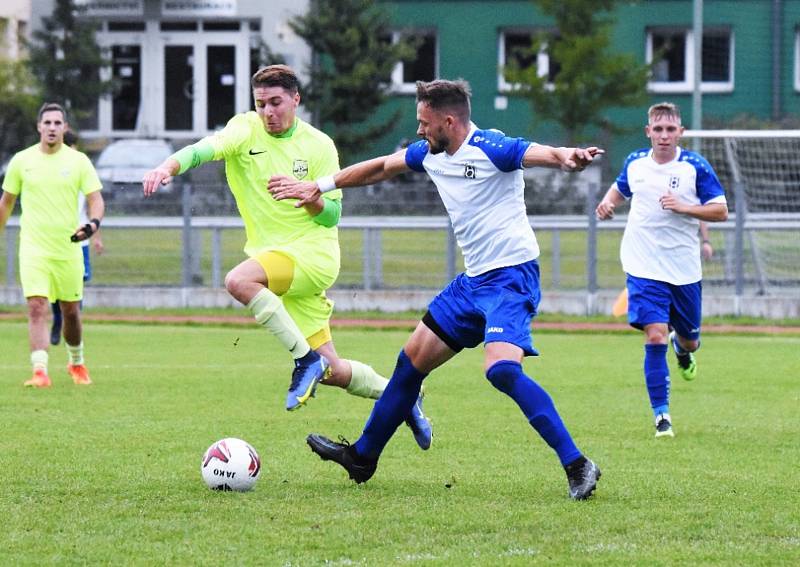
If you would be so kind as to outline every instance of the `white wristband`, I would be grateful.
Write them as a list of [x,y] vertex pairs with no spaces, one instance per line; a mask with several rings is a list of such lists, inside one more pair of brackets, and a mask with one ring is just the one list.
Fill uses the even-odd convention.
[[332,191],[336,189],[336,185],[335,183],[334,176],[330,175],[331,176],[325,176],[318,179],[316,181],[317,184],[321,193],[324,193]]

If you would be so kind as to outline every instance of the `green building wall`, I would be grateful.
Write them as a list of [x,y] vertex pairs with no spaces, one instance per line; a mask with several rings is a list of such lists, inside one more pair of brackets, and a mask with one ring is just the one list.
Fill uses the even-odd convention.
[[[417,27],[436,28],[438,37],[438,77],[447,79],[464,78],[470,82],[473,92],[473,119],[479,126],[499,128],[509,134],[552,144],[563,144],[563,135],[558,126],[544,117],[534,116],[527,100],[509,97],[506,110],[495,110],[495,97],[499,95],[497,84],[499,30],[506,27],[553,25],[530,0],[381,0],[396,27]],[[704,0],[704,27],[725,26],[734,32],[734,89],[728,93],[703,93],[703,125],[726,126],[745,113],[762,121],[773,119],[773,11],[778,5],[780,33],[780,112],[784,122],[800,124],[800,94],[794,89],[795,36],[800,20],[800,0]],[[633,54],[644,63],[647,27],[672,25],[692,28],[693,0],[621,1],[613,17],[612,50]],[[617,171],[629,151],[648,144],[643,134],[646,106],[639,108],[610,108],[606,115],[616,124],[628,129],[629,133],[597,140],[609,150],[609,171]],[[403,115],[397,127],[371,148],[369,154],[392,151],[401,139],[416,139],[414,95],[396,95],[382,111],[382,116],[399,107]],[[683,93],[649,93],[650,102],[670,100],[682,107],[685,126],[692,123],[691,92]]]

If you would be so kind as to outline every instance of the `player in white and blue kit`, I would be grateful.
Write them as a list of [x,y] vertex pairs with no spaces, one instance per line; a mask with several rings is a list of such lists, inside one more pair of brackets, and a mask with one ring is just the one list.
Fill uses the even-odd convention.
[[591,495],[601,474],[598,467],[578,450],[547,392],[522,372],[522,358],[538,354],[531,341],[530,326],[540,299],[538,245],[526,214],[522,168],[535,166],[558,167],[571,171],[584,169],[602,149],[556,148],[506,136],[497,130],[479,130],[470,120],[469,86],[463,81],[437,81],[417,84],[418,135],[423,139],[398,152],[350,166],[335,175],[309,184],[276,177],[268,184],[275,199],[299,198],[298,206],[328,190],[374,183],[411,170],[426,172],[434,182],[446,208],[467,268],[433,299],[426,314],[401,351],[392,377],[381,399],[376,403],[362,435],[355,444],[337,443],[320,435],[310,435],[307,440],[314,452],[343,466],[357,483],[365,482],[374,474],[380,454],[417,399],[425,376],[463,349],[485,343],[485,374],[492,385],[515,400],[531,425],[556,452],[567,473],[570,497],[583,500]]
[[711,165],[699,154],[679,148],[678,144],[683,131],[679,109],[673,103],[659,103],[649,108],[646,134],[653,147],[636,151],[629,155],[619,175],[597,207],[597,215],[600,220],[613,217],[615,207],[630,198],[631,204],[620,252],[623,269],[627,275],[629,324],[645,332],[644,374],[651,405],[655,417],[656,437],[674,437],[669,410],[670,381],[667,360],[668,343],[672,342],[683,378],[690,381],[696,377],[697,365],[693,354],[700,346],[702,284],[699,231],[701,221],[713,222],[726,220],[728,211],[724,191]]

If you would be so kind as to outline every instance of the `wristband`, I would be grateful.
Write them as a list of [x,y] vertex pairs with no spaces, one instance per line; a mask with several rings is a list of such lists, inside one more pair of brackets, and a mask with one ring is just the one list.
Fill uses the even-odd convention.
[[709,244],[710,246],[711,242],[711,241],[707,239],[703,239],[705,240],[702,240],[702,244]]
[[322,177],[316,180],[316,182],[321,193],[324,193],[332,191],[336,189],[336,185],[333,174],[328,176]]
[[100,219],[96,218],[93,218],[89,221],[95,223],[97,228],[94,231],[99,230],[101,223]]

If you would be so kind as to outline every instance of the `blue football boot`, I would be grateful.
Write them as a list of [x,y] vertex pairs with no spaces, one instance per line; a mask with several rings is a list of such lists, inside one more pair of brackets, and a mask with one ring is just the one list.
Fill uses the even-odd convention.
[[421,391],[420,394],[413,406],[410,414],[406,421],[414,436],[416,442],[422,450],[427,450],[430,448],[432,441],[432,428],[430,420],[423,414],[422,406],[424,395]]
[[[324,378],[329,370],[329,363],[324,357],[319,355],[312,350],[302,358],[295,360],[295,368],[292,374],[292,378],[290,386],[288,390],[286,401],[286,410],[292,411],[300,408],[310,397],[314,396],[317,386]],[[307,362],[308,358],[312,362]]]

